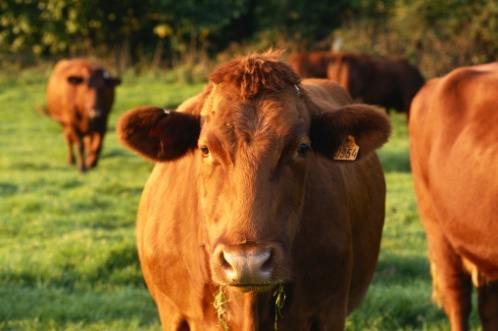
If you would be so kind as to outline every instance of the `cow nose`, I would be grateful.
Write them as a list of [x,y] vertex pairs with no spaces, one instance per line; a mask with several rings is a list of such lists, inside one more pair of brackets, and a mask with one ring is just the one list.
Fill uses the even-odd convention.
[[267,284],[271,282],[271,278],[274,268],[271,248],[245,247],[223,247],[218,252],[219,262],[229,284],[240,286]]
[[89,118],[91,119],[100,117],[102,115],[102,111],[101,110],[96,108],[91,108],[93,109],[90,109],[88,113],[89,113]]

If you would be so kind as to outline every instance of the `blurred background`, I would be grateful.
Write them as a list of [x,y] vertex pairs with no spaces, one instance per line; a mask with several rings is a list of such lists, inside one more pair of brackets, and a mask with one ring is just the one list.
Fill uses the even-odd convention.
[[39,61],[53,61],[58,58],[80,56],[95,59],[120,73],[132,69],[141,72],[182,67],[184,79],[198,79],[206,76],[211,62],[225,60],[233,55],[271,47],[287,49],[289,53],[310,50],[333,50],[358,51],[376,55],[405,57],[428,78],[443,74],[457,66],[494,61],[498,48],[498,2],[494,0],[321,0],[131,0],[116,1],[95,0],[3,0],[0,4],[0,59],[2,70],[36,65]]

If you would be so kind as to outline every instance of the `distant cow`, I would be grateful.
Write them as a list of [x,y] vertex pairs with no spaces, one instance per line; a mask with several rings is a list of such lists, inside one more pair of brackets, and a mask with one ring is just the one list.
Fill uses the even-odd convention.
[[498,63],[460,68],[443,77],[429,81],[416,96],[413,102],[409,127],[411,159],[419,212],[427,235],[433,285],[433,299],[443,305],[450,320],[452,330],[468,330],[468,320],[471,309],[472,281],[478,289],[478,308],[483,330],[498,330],[498,131],[496,127],[498,120]]
[[[384,218],[385,184],[382,168],[374,151],[388,139],[390,126],[387,115],[372,106],[353,104],[349,95],[335,83],[325,80],[301,80],[287,65],[279,61],[280,53],[271,52],[238,59],[222,65],[210,75],[210,82],[203,92],[182,104],[176,112],[153,107],[142,107],[130,111],[121,118],[117,127],[120,140],[136,152],[157,163],[144,189],[139,208],[137,232],[139,256],[147,285],[158,306],[163,330],[273,330],[276,318],[278,330],[344,330],[346,316],[363,299],[373,274],[377,259]],[[334,161],[334,157],[355,159],[355,161]]]
[[399,112],[405,113],[408,119],[411,102],[413,98],[418,91],[424,84],[424,79],[416,67],[410,65],[405,59],[391,59],[380,57],[376,57],[364,54],[348,53],[338,53],[331,62],[328,67],[328,78],[338,83],[346,89],[356,101],[385,107],[387,111],[392,108]]
[[329,51],[316,51],[314,52],[299,53],[289,56],[287,62],[292,69],[302,78],[327,78],[327,72],[329,64],[333,61],[334,57],[334,53]]
[[47,103],[49,115],[63,126],[64,136],[68,151],[68,164],[74,164],[73,144],[76,145],[78,156],[78,167],[81,172],[96,166],[107,126],[107,119],[114,100],[115,88],[122,80],[110,76],[108,71],[83,59],[73,59],[71,60],[62,60],[57,63],[48,81],[47,90]]

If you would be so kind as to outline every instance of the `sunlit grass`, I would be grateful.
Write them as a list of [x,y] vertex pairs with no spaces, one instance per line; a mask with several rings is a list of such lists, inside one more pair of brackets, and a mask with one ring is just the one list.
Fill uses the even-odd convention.
[[[98,168],[83,175],[66,164],[66,152],[60,125],[34,111],[34,103],[43,104],[47,72],[32,76],[24,72],[20,80],[0,76],[0,102],[2,109],[0,129],[0,330],[161,330],[157,310],[143,282],[136,251],[134,227],[136,211],[142,188],[152,168],[150,164],[124,149],[117,141],[114,129],[119,116],[127,110],[144,104],[171,108],[202,89],[202,84],[190,85],[177,84],[156,74],[146,78],[127,74],[117,90],[117,97]],[[431,284],[427,259],[425,235],[418,219],[409,162],[406,122],[401,115],[393,114],[394,133],[391,140],[380,152],[387,179],[387,214],[380,258],[375,277],[365,300],[348,320],[348,330],[449,330],[443,311],[429,303]],[[472,322],[477,325],[475,313]]]

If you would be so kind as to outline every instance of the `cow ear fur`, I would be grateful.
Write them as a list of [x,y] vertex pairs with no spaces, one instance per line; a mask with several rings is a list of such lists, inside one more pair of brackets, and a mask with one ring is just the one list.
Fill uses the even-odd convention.
[[129,111],[122,116],[117,125],[117,131],[119,140],[126,146],[148,159],[154,161],[170,161],[175,160],[183,156],[190,151],[196,148],[200,132],[200,121],[199,116],[191,114],[169,111],[155,107],[141,107]]
[[354,137],[355,143],[360,147],[357,159],[358,160],[368,155],[384,144],[388,139],[391,133],[391,125],[389,117],[379,109],[372,106],[361,104],[352,104],[333,111],[324,111],[314,116],[312,120],[310,132],[313,150],[332,160],[335,153],[340,146],[347,140],[350,135]]

